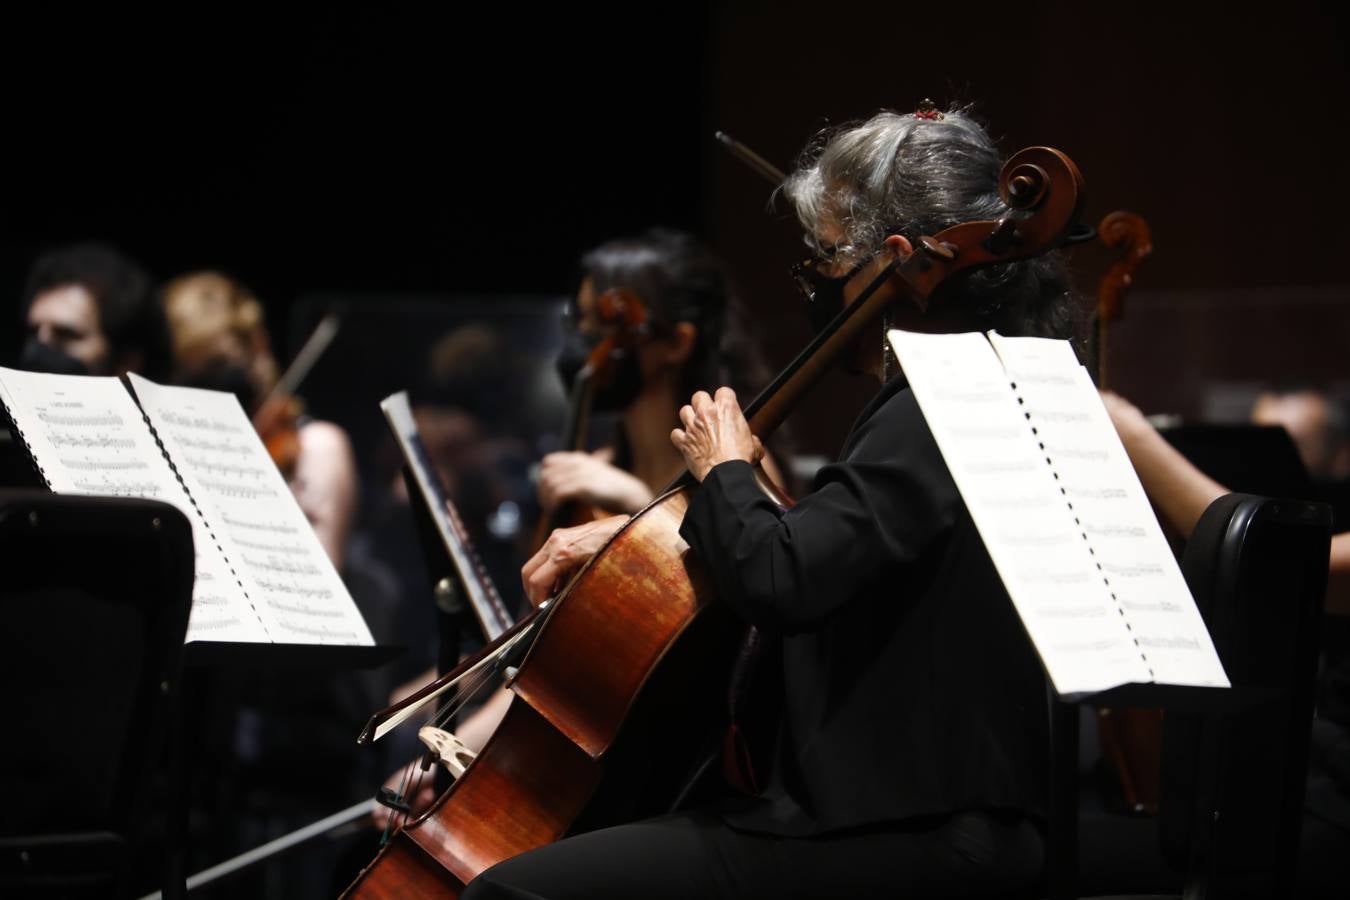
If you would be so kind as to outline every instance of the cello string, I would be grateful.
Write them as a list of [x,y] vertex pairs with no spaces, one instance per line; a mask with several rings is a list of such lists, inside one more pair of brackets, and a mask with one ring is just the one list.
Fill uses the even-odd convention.
[[[403,826],[406,814],[403,810],[391,809],[391,813],[387,819],[381,839],[381,846],[387,843],[394,832]],[[406,766],[399,786],[398,799],[404,803],[408,803],[408,791],[412,777],[414,767],[418,761],[414,760]]]

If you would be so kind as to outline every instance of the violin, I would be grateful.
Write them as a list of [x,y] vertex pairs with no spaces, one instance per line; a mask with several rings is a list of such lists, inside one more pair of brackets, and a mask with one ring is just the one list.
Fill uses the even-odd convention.
[[299,438],[299,418],[302,412],[302,405],[298,397],[287,394],[270,394],[252,418],[252,424],[262,439],[269,455],[287,480],[293,475],[300,451]]
[[[627,355],[633,353],[649,333],[649,321],[645,304],[635,292],[621,288],[610,288],[596,298],[596,316],[606,333],[588,355],[569,392],[568,411],[560,441],[560,449],[581,452],[585,447],[593,401],[597,392],[610,386],[618,375],[621,363]],[[539,518],[530,550],[538,550],[554,529],[583,523],[599,517],[599,511],[587,504],[571,501],[562,504]]]
[[293,475],[300,454],[299,433],[299,421],[303,411],[303,404],[295,392],[336,336],[340,326],[340,318],[337,313],[329,313],[322,318],[291,363],[265,397],[252,418],[252,423],[263,441],[271,458],[288,480]]
[[[343,896],[356,898],[457,896],[462,887],[490,865],[574,832],[623,821],[653,810],[653,799],[686,779],[687,769],[667,765],[674,759],[687,765],[704,737],[718,735],[717,697],[722,690],[742,628],[714,597],[709,581],[677,533],[691,497],[688,472],[626,524],[556,594],[498,645],[526,650],[508,671],[514,697],[497,731],[464,772],[422,817],[399,830]],[[1000,176],[1000,192],[1012,212],[1002,220],[965,223],[920,239],[910,257],[892,262],[745,410],[752,432],[765,440],[824,373],[848,353],[891,304],[905,298],[924,310],[945,278],[969,268],[1031,257],[1065,245],[1080,212],[1083,180],[1071,160],[1057,150],[1034,146],[1011,157]],[[372,717],[363,741],[405,710],[394,706]],[[442,680],[450,683],[466,673],[466,664]]]

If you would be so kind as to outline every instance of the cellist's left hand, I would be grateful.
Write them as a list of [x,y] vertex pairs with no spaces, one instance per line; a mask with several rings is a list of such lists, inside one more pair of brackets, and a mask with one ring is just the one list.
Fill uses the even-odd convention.
[[568,578],[600,549],[605,543],[631,516],[615,515],[567,528],[555,529],[541,547],[522,569],[522,579],[528,599],[536,607],[550,596],[557,585]]
[[700,483],[710,470],[719,463],[737,459],[755,463],[764,457],[764,449],[758,438],[753,435],[731,388],[721,386],[713,397],[702,391],[695,393],[689,404],[680,409],[679,416],[684,428],[674,429],[671,434],[672,442],[684,457],[689,471]]

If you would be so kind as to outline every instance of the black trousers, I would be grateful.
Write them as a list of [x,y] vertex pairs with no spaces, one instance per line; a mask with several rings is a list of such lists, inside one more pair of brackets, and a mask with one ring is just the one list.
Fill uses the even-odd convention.
[[566,900],[690,898],[813,898],[936,898],[1020,896],[1039,884],[1044,856],[1042,838],[1031,822],[979,813],[964,813],[907,828],[808,838],[785,838],[737,831],[709,812],[688,812],[583,834],[527,852],[488,869],[468,886],[461,900]]

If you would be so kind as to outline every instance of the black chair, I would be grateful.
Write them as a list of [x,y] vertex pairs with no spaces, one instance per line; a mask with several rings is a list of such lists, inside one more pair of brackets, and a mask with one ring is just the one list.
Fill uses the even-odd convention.
[[35,491],[0,491],[0,609],[6,625],[0,631],[0,686],[11,723],[0,756],[0,896],[114,897],[126,894],[129,866],[142,838],[147,785],[161,754],[170,705],[176,695],[194,576],[192,532],[186,516],[168,504],[146,500],[61,496]]
[[[1322,504],[1231,494],[1216,500],[1201,518],[1186,547],[1182,568],[1234,688],[1224,693],[1147,687],[1133,693],[1139,705],[1165,706],[1159,825],[1161,851],[1184,876],[1186,898],[1292,897],[1314,695],[1320,623],[1327,576],[1331,512]],[[1057,738],[1052,765],[1052,806],[1049,871],[1052,898],[1076,896],[1077,839],[1076,804],[1076,749],[1067,729],[1076,736],[1077,708],[1052,699],[1052,727]],[[1106,703],[1124,707],[1119,695]]]

